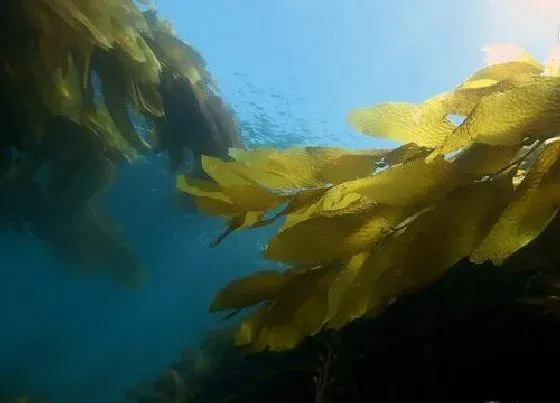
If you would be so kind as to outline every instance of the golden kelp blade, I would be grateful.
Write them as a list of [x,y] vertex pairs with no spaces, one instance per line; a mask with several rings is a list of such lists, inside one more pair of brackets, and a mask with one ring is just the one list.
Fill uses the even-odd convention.
[[290,191],[302,188],[310,188],[321,187],[342,182],[360,177],[371,175],[384,154],[386,150],[368,150],[364,152],[350,151],[344,153],[337,149],[318,147],[309,147],[270,151],[265,148],[259,148],[250,151],[230,150],[230,155],[234,156],[236,161],[226,162],[204,157],[203,164],[206,173],[219,183],[225,186],[239,185],[247,182],[251,182],[263,187],[283,191]]
[[462,89],[469,89],[489,87],[503,80],[507,80],[518,79],[524,77],[528,77],[541,74],[543,71],[542,67],[538,67],[532,64],[518,61],[497,64],[483,68],[474,74],[462,83],[460,87]]
[[526,245],[537,237],[554,217],[557,213],[560,202],[560,141],[556,141],[544,149],[517,189],[515,198],[507,208],[503,211],[502,215],[488,236],[471,257],[474,262],[481,263],[488,259],[496,264],[500,264],[514,252]]
[[[236,341],[258,351],[268,347],[274,350],[294,348],[304,337],[328,327],[338,329],[359,316],[379,314],[396,299],[431,284],[445,274],[450,267],[465,259],[481,261],[490,258],[505,259],[538,235],[555,215],[560,204],[560,142],[554,140],[560,133],[560,85],[557,77],[541,75],[543,67],[520,54],[476,72],[457,89],[432,97],[421,104],[389,103],[350,114],[364,131],[408,143],[392,151],[383,152],[377,166],[384,169],[369,175],[349,179],[324,187],[298,189],[295,185],[315,183],[325,166],[336,166],[340,153],[336,150],[293,149],[282,151],[266,148],[254,151],[234,150],[230,153],[236,164],[214,163],[209,173],[220,185],[225,195],[232,188],[261,185],[272,193],[283,185],[296,187],[286,194],[285,223],[267,245],[266,257],[296,264],[286,275],[285,284],[254,313],[241,322]],[[448,113],[461,113],[467,119],[450,130],[446,127]],[[303,166],[303,161],[315,161],[316,170]],[[259,168],[263,173],[254,174],[251,168]],[[299,183],[297,175],[305,176]]]
[[485,54],[484,64],[490,66],[512,62],[518,62],[530,65],[542,71],[543,65],[537,60],[526,50],[515,44],[507,43],[497,43],[484,46],[482,49]]
[[545,65],[544,75],[549,76],[560,77],[560,44],[555,44],[549,52],[546,58]]
[[353,110],[348,114],[347,122],[356,130],[367,135],[386,138],[402,143],[414,143],[420,146],[433,147],[439,146],[453,130],[455,126],[443,116],[438,108],[434,108],[430,105],[419,105],[401,102],[387,102],[375,106]]
[[212,182],[195,178],[191,178],[186,175],[179,175],[176,181],[176,186],[179,191],[193,196],[198,207],[204,213],[223,216],[228,218],[228,228],[215,240],[211,244],[212,248],[216,246],[237,229],[248,228],[267,224],[262,219],[266,211],[273,209],[287,200],[286,196],[269,192],[256,186],[246,185],[240,186],[224,187]]
[[511,199],[511,184],[507,178],[497,182],[483,182],[459,188],[445,200],[433,208],[422,212],[401,229],[388,236],[379,245],[351,258],[339,273],[336,281],[331,284],[330,314],[328,327],[340,328],[352,320],[366,314],[378,314],[393,300],[407,293],[430,284],[443,275],[447,269],[460,260],[467,257],[496,220],[502,207]]
[[485,62],[486,66],[473,74],[461,84],[461,88],[480,88],[487,85],[492,85],[500,81],[505,80],[516,79],[524,76],[539,75],[544,71],[545,66],[537,60],[527,51],[516,45],[503,43],[484,46],[483,50],[486,54]]
[[284,285],[286,278],[284,274],[269,270],[267,271],[261,271],[241,279],[232,281],[217,294],[210,305],[210,311],[214,312],[231,309],[238,309],[248,307],[263,301],[273,299]]
[[262,221],[263,213],[259,212],[250,211],[233,217],[229,220],[227,229],[215,240],[210,244],[211,247],[215,247],[219,245],[225,238],[235,231],[239,229],[248,228],[253,228],[258,226]]
[[336,214],[320,214],[316,216],[302,221],[283,230],[270,240],[264,256],[270,259],[289,262],[310,264],[325,263],[333,260],[347,258],[367,248],[387,235],[394,225],[403,219],[403,209],[382,205],[373,205],[354,211],[341,211]]
[[525,138],[540,139],[557,135],[560,131],[560,113],[558,106],[560,99],[560,79],[555,77],[534,77],[533,79],[523,83],[516,87],[502,92],[497,92],[482,98],[472,113],[448,138],[445,143],[434,151],[434,155],[446,154],[471,145],[476,142],[492,145],[513,145],[521,143]]
[[336,201],[349,194],[357,194],[364,200],[371,203],[382,203],[395,206],[420,205],[438,200],[444,194],[455,187],[459,182],[460,178],[458,178],[452,164],[443,158],[439,158],[431,163],[426,163],[421,157],[407,163],[389,168],[375,175],[343,183],[332,188],[325,194],[324,199],[330,199],[328,204],[336,205]]
[[271,301],[243,320],[237,332],[236,341],[238,345],[248,345],[251,350],[260,351],[268,348],[272,350],[284,350],[292,348],[307,336],[320,330],[326,314],[328,295],[328,285],[334,278],[336,274],[336,267],[332,266],[325,267],[310,271],[291,277]]

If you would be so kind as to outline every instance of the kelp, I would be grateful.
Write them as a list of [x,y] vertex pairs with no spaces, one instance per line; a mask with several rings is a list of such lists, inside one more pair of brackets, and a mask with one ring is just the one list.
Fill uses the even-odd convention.
[[[10,1],[1,6],[2,37],[0,49],[0,116],[2,120],[0,139],[0,226],[4,229],[16,229],[43,239],[62,261],[86,271],[108,271],[126,284],[140,277],[141,268],[129,245],[120,237],[118,227],[104,212],[99,199],[111,181],[116,165],[133,162],[150,151],[167,151],[173,171],[182,165],[189,153],[222,156],[229,147],[241,147],[238,127],[232,112],[223,101],[201,55],[175,36],[167,23],[161,21],[154,10],[142,12],[132,0],[25,0],[14,2]],[[152,135],[146,135],[146,128],[137,126],[140,119],[147,123]]]
[[[545,298],[532,297],[530,306],[519,298],[535,295],[534,290],[546,284],[550,287],[558,287],[558,281],[534,268],[513,274],[488,262],[480,266],[463,259],[431,286],[396,301],[379,317],[356,320],[338,331],[323,331],[307,339],[290,351],[250,353],[233,345],[234,329],[228,327],[206,337],[200,345],[185,352],[161,375],[127,393],[127,402],[142,403],[188,402],[193,403],[223,402],[236,403],[280,403],[288,401],[295,403],[357,403],[361,402],[402,403],[423,401],[437,403],[458,402],[462,403],[492,401],[546,401],[556,393],[555,373],[544,364],[557,362],[560,355],[557,341],[560,323],[554,315],[544,315],[540,306],[534,307]],[[558,308],[558,298],[547,298],[549,302]]]
[[[392,150],[348,150],[324,148],[297,148],[282,150],[264,147],[244,151],[232,150],[227,161],[216,158],[204,158],[202,166],[210,179],[197,181],[188,174],[178,177],[177,189],[193,196],[202,211],[229,219],[229,228],[219,241],[236,229],[264,226],[283,216],[284,221],[277,234],[269,241],[264,253],[266,258],[292,265],[282,276],[274,274],[273,288],[268,278],[258,274],[234,282],[223,289],[212,303],[213,309],[239,309],[259,303],[259,307],[240,322],[236,342],[255,351],[292,349],[308,336],[326,329],[339,329],[359,317],[379,315],[397,300],[434,283],[454,265],[467,258],[478,264],[489,260],[513,271],[511,262],[532,243],[555,217],[559,206],[560,77],[551,66],[542,64],[520,49],[513,56],[488,65],[473,74],[452,90],[432,97],[420,104],[389,102],[350,111],[348,123],[364,134],[386,138],[405,144]],[[491,52],[501,51],[504,45],[489,48]],[[452,115],[459,115],[462,121],[456,122]]]

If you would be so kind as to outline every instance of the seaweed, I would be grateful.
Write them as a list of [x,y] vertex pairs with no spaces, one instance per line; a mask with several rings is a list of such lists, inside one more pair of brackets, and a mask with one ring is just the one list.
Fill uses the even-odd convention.
[[[101,198],[112,179],[116,165],[135,162],[140,156],[153,151],[166,150],[173,170],[178,169],[188,152],[220,156],[231,146],[242,147],[234,115],[221,98],[200,54],[176,37],[167,23],[161,21],[153,9],[142,12],[132,0],[95,0],[86,2],[71,0],[25,0],[20,2],[8,1],[2,7],[2,42],[0,48],[0,115],[3,127],[0,136],[0,227],[35,235],[45,242],[61,261],[74,270],[108,272],[125,284],[134,283],[141,277],[141,267],[130,246],[120,236],[118,226],[103,210]],[[152,138],[146,135],[146,127],[139,127],[138,121],[152,128]]]
[[[393,303],[434,283],[456,264],[466,258],[479,265],[488,260],[510,272],[516,271],[514,263],[555,218],[560,200],[560,142],[560,78],[550,64],[544,65],[520,49],[509,58],[489,65],[474,73],[455,88],[420,103],[388,102],[351,111],[348,115],[349,124],[364,134],[383,137],[405,144],[392,150],[363,150],[357,151],[323,148],[277,150],[269,147],[230,152],[230,160],[203,156],[202,165],[210,180],[199,180],[186,173],[177,179],[179,191],[192,195],[201,211],[226,218],[230,225],[219,241],[236,229],[260,227],[282,217],[284,221],[277,233],[268,243],[264,254],[266,258],[291,265],[271,287],[269,281],[260,281],[258,274],[228,285],[217,296],[211,308],[236,309],[259,304],[258,308],[242,320],[237,330],[236,343],[255,351],[293,349],[308,337],[327,329],[337,330],[362,317],[379,316]],[[504,45],[489,47],[489,52],[500,52]],[[268,219],[271,212],[280,209],[280,213]],[[463,119],[457,123],[452,118],[458,115]]]
[[476,265],[465,259],[455,265],[431,286],[397,300],[376,318],[359,318],[338,331],[326,330],[305,339],[293,349],[280,352],[253,352],[249,349],[234,346],[235,329],[227,327],[206,337],[200,346],[185,353],[163,374],[128,393],[129,402],[228,403],[290,402],[299,403],[350,403],[373,402],[386,403],[427,401],[432,402],[535,402],[556,400],[555,375],[546,364],[556,362],[560,356],[557,340],[560,324],[557,317],[525,303],[519,298],[543,288],[539,284],[550,280],[533,267],[514,273],[488,263]]

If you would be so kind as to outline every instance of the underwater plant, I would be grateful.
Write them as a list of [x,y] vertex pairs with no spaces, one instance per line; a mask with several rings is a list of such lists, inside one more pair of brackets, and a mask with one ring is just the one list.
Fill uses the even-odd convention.
[[282,226],[266,247],[265,258],[290,265],[284,272],[265,270],[232,282],[217,293],[210,311],[237,310],[256,305],[257,309],[242,319],[237,330],[236,343],[253,351],[293,349],[307,337],[326,329],[339,329],[360,317],[377,316],[399,299],[434,283],[456,264],[465,259],[478,264],[489,261],[510,271],[520,270],[523,253],[530,253],[536,238],[554,221],[560,202],[560,81],[557,62],[540,63],[524,50],[508,45],[493,45],[487,51],[497,53],[507,50],[508,56],[477,71],[452,90],[432,97],[421,103],[389,102],[350,111],[348,123],[365,135],[384,137],[405,144],[394,149],[358,151],[324,147],[309,147],[280,150],[264,147],[248,150],[231,149],[228,161],[210,156],[202,156],[202,166],[209,179],[201,179],[185,173],[177,178],[177,189],[193,196],[201,212],[224,217],[229,226],[213,247],[235,230],[260,227],[283,217]]
[[0,147],[0,228],[30,232],[45,242],[65,264],[86,271],[105,271],[126,284],[135,283],[141,276],[141,267],[130,246],[122,239],[116,223],[104,212],[99,200],[110,181],[117,165],[134,161],[151,151],[168,153],[172,172],[180,168],[190,152],[197,158],[202,154],[225,157],[229,147],[242,147],[236,120],[231,110],[223,101],[201,55],[177,37],[168,23],[159,18],[153,8],[142,12],[133,0],[22,0],[1,5],[0,86],[0,115],[2,122]]

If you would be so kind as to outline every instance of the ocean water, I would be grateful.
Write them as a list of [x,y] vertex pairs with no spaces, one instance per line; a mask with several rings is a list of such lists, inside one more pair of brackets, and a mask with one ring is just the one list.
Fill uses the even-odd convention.
[[[499,13],[499,1],[492,5],[472,0],[451,4],[443,0],[378,2],[371,0],[286,0],[276,1],[158,0],[161,15],[172,22],[181,38],[195,46],[204,56],[225,98],[233,107],[241,123],[246,143],[250,146],[328,145],[356,148],[389,146],[393,144],[358,135],[346,127],[345,116],[350,109],[388,100],[419,101],[452,87],[481,65],[481,48],[488,43],[514,42],[541,56],[557,38],[556,25],[540,13],[520,15],[505,7]],[[103,276],[73,276],[64,271],[37,240],[0,232],[0,270],[3,280],[0,286],[0,391],[49,393],[54,403],[121,403],[124,391],[159,374],[188,347],[195,347],[205,333],[218,326],[218,318],[209,314],[207,307],[214,293],[228,281],[266,266],[259,253],[274,228],[235,234],[212,250],[208,245],[224,228],[223,221],[179,208],[172,199],[173,179],[167,172],[164,157],[149,157],[133,165],[120,167],[117,179],[105,197],[107,208],[122,224],[125,237],[133,243],[149,273],[145,284],[137,290],[123,290]],[[531,31],[525,26],[540,27]]]

